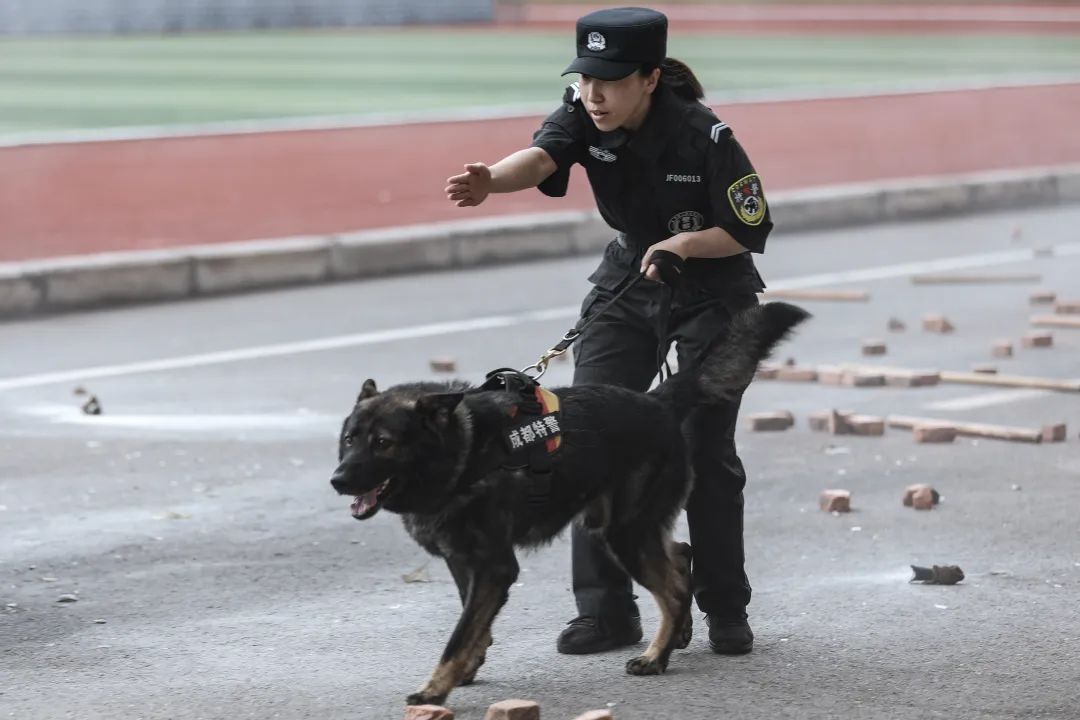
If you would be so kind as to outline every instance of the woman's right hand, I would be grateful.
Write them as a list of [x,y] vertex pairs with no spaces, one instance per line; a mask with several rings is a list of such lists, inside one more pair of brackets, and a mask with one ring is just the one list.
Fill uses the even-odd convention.
[[483,202],[489,194],[491,189],[491,170],[483,163],[473,163],[465,165],[466,173],[448,178],[445,190],[447,197],[451,202],[455,202],[457,207],[467,207],[476,206]]

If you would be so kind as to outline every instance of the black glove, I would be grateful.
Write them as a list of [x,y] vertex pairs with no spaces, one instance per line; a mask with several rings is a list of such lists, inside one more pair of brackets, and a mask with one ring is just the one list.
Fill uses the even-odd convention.
[[655,250],[650,257],[650,266],[655,266],[662,282],[673,289],[679,286],[682,280],[685,262],[678,254],[664,250]]

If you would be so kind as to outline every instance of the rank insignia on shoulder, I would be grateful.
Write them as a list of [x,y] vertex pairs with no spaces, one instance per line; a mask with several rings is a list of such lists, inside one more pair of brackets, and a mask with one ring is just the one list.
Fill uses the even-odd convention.
[[574,82],[565,89],[563,100],[567,104],[572,104],[580,100],[580,88],[578,82]]
[[732,207],[743,223],[752,226],[757,226],[764,220],[766,209],[766,201],[759,176],[755,173],[747,175],[733,183],[728,189],[728,197]]
[[726,122],[720,121],[711,126],[710,131],[710,138],[715,143],[719,143],[720,139],[723,138],[729,137],[734,133]]

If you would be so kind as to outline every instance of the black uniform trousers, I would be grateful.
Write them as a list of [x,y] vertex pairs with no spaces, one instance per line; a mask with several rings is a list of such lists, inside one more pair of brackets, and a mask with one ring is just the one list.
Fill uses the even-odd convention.
[[[699,610],[728,619],[742,619],[752,591],[744,569],[743,530],[743,491],[746,477],[733,440],[741,397],[736,402],[698,407],[686,424],[695,483],[686,508],[693,554],[693,591]],[[574,384],[611,384],[643,392],[648,390],[657,372],[657,321],[663,294],[672,290],[657,282],[642,280],[585,330],[575,346]],[[572,558],[573,588],[579,614],[618,619],[638,615],[630,579],[601,543],[575,524],[572,530]],[[731,315],[758,302],[753,292],[721,298],[690,284],[677,290],[672,299],[667,333],[675,345],[680,369],[694,364],[710,342],[726,331]],[[589,317],[613,297],[615,291],[594,286],[583,302],[582,317]]]

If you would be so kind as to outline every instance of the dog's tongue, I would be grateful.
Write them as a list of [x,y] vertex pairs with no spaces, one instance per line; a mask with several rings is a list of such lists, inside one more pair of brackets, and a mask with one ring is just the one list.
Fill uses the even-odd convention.
[[351,506],[351,510],[353,515],[358,517],[371,510],[376,505],[378,488],[376,488],[363,495],[356,496]]

